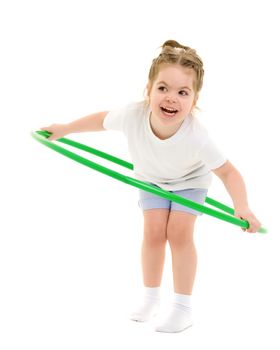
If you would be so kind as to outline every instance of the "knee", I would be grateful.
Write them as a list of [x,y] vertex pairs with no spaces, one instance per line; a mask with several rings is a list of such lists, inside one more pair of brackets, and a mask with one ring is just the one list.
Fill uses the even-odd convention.
[[166,233],[166,227],[148,227],[150,228],[145,228],[144,233],[144,239],[145,243],[150,245],[151,246],[156,246],[160,245],[165,244],[167,240]]
[[182,228],[178,227],[168,227],[167,232],[167,239],[171,247],[177,248],[178,247],[191,247],[194,245],[193,238],[193,231],[192,227],[186,228],[187,227]]

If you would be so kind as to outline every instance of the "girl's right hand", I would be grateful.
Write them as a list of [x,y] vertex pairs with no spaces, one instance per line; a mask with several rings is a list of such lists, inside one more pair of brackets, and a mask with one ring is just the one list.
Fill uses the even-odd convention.
[[66,124],[53,124],[47,127],[42,127],[41,130],[47,131],[51,133],[51,134],[48,138],[48,140],[52,141],[63,137],[69,133],[68,125]]

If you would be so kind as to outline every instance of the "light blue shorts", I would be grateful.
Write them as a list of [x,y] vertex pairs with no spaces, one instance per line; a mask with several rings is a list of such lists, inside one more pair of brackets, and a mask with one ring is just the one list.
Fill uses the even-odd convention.
[[[180,211],[189,213],[193,215],[202,215],[202,213],[193,209],[187,207],[174,202],[163,198],[146,191],[139,190],[139,199],[138,203],[139,207],[143,210],[156,209],[168,209],[171,211]],[[208,190],[200,188],[193,188],[189,189],[175,191],[168,191],[185,198],[191,200],[200,204],[204,204],[207,194]],[[160,187],[154,184],[148,183],[156,187]]]

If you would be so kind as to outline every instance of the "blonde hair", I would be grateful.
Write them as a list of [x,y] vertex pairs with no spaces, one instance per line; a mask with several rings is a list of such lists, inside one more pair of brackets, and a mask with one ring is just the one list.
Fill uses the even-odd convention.
[[195,50],[189,47],[181,45],[177,41],[173,40],[168,40],[163,43],[161,52],[157,58],[153,59],[152,64],[149,71],[148,80],[148,86],[146,90],[147,95],[148,95],[155,79],[156,79],[162,64],[177,64],[183,67],[192,69],[195,73],[195,79],[193,89],[194,87],[195,94],[198,94],[202,87],[204,74],[203,63],[201,59],[197,54]]

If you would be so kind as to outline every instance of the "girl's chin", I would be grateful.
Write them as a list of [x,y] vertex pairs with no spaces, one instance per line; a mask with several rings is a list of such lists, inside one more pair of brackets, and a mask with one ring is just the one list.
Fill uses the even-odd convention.
[[178,119],[177,116],[178,116],[178,112],[174,113],[175,114],[170,114],[165,112],[161,110],[160,110],[158,114],[158,117],[163,120],[168,121],[173,121]]

